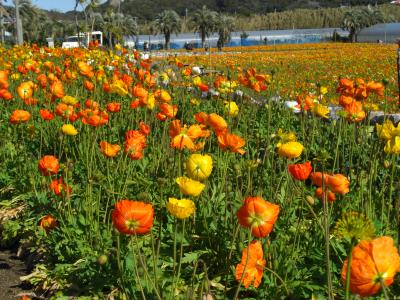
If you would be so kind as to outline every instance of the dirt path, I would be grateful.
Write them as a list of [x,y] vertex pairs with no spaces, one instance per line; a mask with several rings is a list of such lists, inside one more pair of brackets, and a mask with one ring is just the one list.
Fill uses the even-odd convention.
[[26,270],[24,262],[23,262],[16,257],[15,253],[9,250],[0,250],[0,300],[8,300],[19,299],[21,298],[16,296],[19,294],[29,293],[29,289],[25,286],[21,285],[19,278],[21,276],[26,275]]

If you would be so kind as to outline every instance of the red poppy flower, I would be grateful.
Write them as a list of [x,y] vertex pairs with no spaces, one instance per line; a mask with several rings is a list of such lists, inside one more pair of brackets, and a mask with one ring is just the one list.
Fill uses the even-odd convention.
[[46,109],[40,109],[40,115],[42,119],[46,121],[50,121],[50,120],[54,119],[55,116],[54,115],[52,112]]
[[297,180],[303,181],[307,179],[310,176],[312,169],[311,163],[308,161],[302,164],[289,164],[288,167],[289,173]]

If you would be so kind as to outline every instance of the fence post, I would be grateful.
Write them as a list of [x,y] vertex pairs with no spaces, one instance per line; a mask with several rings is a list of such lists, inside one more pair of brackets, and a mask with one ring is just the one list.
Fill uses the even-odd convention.
[[398,105],[400,108],[400,40],[397,41],[398,46],[397,53],[397,73],[398,89]]

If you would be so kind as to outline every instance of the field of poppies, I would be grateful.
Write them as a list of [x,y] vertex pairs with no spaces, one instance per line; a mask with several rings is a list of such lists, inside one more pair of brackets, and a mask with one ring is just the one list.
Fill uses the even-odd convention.
[[0,160],[0,247],[10,247],[18,244],[32,271],[21,279],[33,285],[37,299],[362,299],[396,299],[400,293],[400,257],[398,251],[400,232],[400,132],[395,45],[332,44],[269,46],[246,49],[230,49],[225,53],[183,53],[151,57],[117,46],[114,50],[42,48],[35,45],[0,49]]

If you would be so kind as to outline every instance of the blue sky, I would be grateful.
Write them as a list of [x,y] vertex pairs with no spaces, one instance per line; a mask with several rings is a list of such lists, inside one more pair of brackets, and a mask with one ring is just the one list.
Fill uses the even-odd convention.
[[[53,9],[64,12],[73,10],[75,5],[75,0],[32,0],[32,3],[36,6],[40,8],[46,9],[48,10]],[[103,2],[105,1],[100,1]]]

